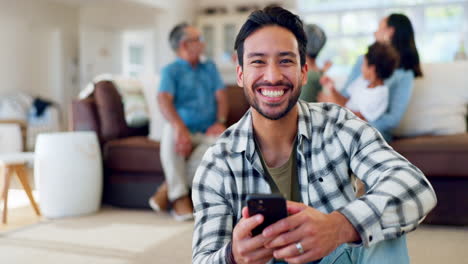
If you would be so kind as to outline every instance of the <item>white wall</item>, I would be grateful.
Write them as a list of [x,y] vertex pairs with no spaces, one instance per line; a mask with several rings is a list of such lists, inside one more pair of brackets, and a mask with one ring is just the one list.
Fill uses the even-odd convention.
[[182,22],[186,22],[191,24],[195,24],[196,8],[198,5],[198,1],[182,0],[172,0],[172,5],[167,7],[164,9],[159,9],[154,22],[156,26],[155,33],[155,50],[157,51],[155,54],[155,68],[158,73],[162,67],[175,59],[175,55],[170,47],[168,39],[170,32],[175,25]]
[[[292,0],[233,0],[229,1],[207,0],[200,0],[197,10],[197,23],[202,32],[204,28],[210,28],[212,33],[212,37],[206,36],[206,47],[210,49],[210,53],[206,53],[217,65],[219,71],[225,84],[229,85],[236,84],[236,62],[231,59],[234,52],[234,42],[235,36],[227,37],[227,33],[231,35],[232,33],[226,31],[227,26],[233,27],[236,35],[253,9],[262,8],[272,3],[279,4],[295,13],[296,1]],[[208,9],[215,9],[218,11],[213,14],[206,14]],[[248,9],[241,12],[237,9],[242,8]]]
[[134,0],[137,4],[129,2],[117,1],[111,3],[107,1],[90,4],[81,7],[79,16],[80,26],[80,79],[82,88],[98,74],[102,73],[123,74],[123,33],[128,32],[153,32],[153,38],[148,38],[152,51],[147,53],[151,58],[148,68],[154,73],[158,73],[163,66],[174,59],[174,55],[169,46],[167,40],[169,32],[176,23],[183,21],[193,22],[197,1],[189,0],[156,1]]
[[123,39],[122,35],[125,31],[132,30],[152,30],[154,27],[154,16],[155,12],[154,8],[121,2],[110,3],[106,2],[83,6],[80,10],[79,18],[80,22],[80,79],[81,87],[83,87],[97,75],[104,73],[121,74],[123,70],[123,49],[122,51]]
[[0,93],[6,93],[14,91],[21,91],[51,99],[60,104],[62,110],[65,110],[69,101],[78,92],[77,85],[73,81],[74,70],[73,61],[77,59],[78,8],[66,5],[34,0],[0,0],[0,41],[1,45],[0,52]]
[[257,6],[261,8],[267,5],[272,3],[279,4],[285,8],[292,10],[295,10],[297,6],[297,0],[231,0],[227,1],[211,0],[199,0],[199,8],[212,7],[224,7],[228,9],[228,11],[234,11],[235,8],[239,6]]
[[80,77],[81,82],[80,86],[83,87],[97,75],[105,73],[120,73],[122,69],[121,62],[121,48],[120,31],[110,28],[85,25],[87,26],[80,26]]

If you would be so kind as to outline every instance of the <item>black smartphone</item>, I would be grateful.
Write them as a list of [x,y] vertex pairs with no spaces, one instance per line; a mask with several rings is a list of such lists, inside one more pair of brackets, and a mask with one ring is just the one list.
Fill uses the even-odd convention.
[[257,214],[262,214],[264,217],[264,221],[258,226],[252,230],[252,235],[255,236],[262,233],[263,229],[272,224],[283,218],[287,217],[287,213],[286,202],[285,198],[281,195],[277,194],[251,194],[247,196],[247,204],[249,215],[253,216]]

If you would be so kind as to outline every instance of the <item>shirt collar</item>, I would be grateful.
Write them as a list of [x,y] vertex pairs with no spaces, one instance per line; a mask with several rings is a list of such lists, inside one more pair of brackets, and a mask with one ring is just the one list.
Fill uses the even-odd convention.
[[[176,62],[179,64],[183,65],[187,67],[193,68],[191,64],[186,60],[178,56],[176,58]],[[198,63],[196,68],[197,68],[204,65],[206,63],[206,59],[203,59],[201,58]]]
[[[246,156],[250,159],[254,156],[255,150],[255,145],[253,131],[252,118],[252,114],[250,108],[247,112],[231,130],[231,136],[233,137],[229,142],[231,151],[235,153],[240,153],[245,151]],[[311,115],[308,103],[303,101],[299,100],[297,104],[298,106],[298,136],[311,140],[311,128],[310,130]],[[298,145],[302,144],[302,139],[298,137]]]

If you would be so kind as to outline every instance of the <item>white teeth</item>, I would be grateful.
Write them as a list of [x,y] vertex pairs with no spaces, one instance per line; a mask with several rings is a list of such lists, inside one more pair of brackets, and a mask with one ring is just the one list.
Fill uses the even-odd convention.
[[262,96],[263,95],[267,97],[279,97],[283,95],[284,94],[284,90],[271,90],[261,89]]

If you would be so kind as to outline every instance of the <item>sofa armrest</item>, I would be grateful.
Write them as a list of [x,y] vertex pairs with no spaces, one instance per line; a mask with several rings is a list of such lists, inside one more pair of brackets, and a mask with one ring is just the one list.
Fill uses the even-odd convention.
[[438,176],[447,177],[468,177],[468,163],[466,162],[468,159],[468,133],[464,133],[460,134],[443,136],[420,136],[395,140],[391,142],[391,146],[398,152],[416,166],[428,177],[434,177]]

